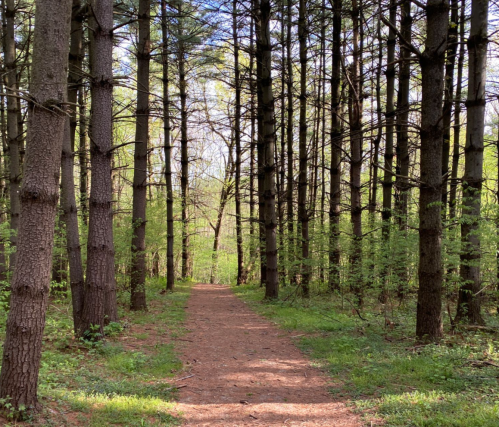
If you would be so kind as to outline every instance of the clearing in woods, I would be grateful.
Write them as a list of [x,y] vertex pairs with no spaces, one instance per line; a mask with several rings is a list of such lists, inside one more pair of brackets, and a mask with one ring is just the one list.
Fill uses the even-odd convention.
[[188,302],[186,327],[189,332],[186,337],[182,358],[186,371],[183,375],[185,387],[180,389],[179,408],[187,426],[361,426],[360,418],[352,413],[344,402],[334,400],[327,391],[328,380],[322,372],[310,366],[310,362],[292,342],[292,334],[278,328],[251,311],[244,302],[235,297],[228,286],[204,284],[196,284]]

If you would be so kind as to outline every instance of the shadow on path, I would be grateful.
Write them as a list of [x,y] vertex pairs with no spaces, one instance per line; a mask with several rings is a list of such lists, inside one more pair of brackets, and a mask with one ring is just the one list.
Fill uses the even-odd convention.
[[327,391],[328,381],[324,374],[310,366],[309,360],[296,348],[287,332],[278,328],[254,313],[232,293],[229,287],[220,285],[197,284],[193,289],[187,308],[188,317],[186,326],[190,333],[186,335],[182,359],[188,371],[180,378],[191,376],[177,383],[186,386],[180,389],[179,411],[183,413],[186,426],[350,426],[361,426],[359,418],[350,411],[343,402],[333,400]]

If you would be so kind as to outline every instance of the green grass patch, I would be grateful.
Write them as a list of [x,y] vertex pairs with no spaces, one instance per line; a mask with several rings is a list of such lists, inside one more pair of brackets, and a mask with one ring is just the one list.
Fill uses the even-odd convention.
[[[259,313],[269,318],[283,328],[306,332],[298,344],[318,365],[332,376],[340,384],[330,390],[334,396],[348,401],[359,411],[363,411],[366,423],[380,417],[386,426],[436,427],[445,426],[465,427],[469,426],[486,427],[499,426],[499,369],[483,362],[499,363],[499,340],[497,336],[481,332],[449,334],[440,345],[414,346],[414,307],[408,306],[389,313],[370,309],[370,313],[362,312],[363,322],[347,303],[342,306],[340,297],[328,295],[314,296],[306,301],[293,297],[294,288],[283,288],[280,301],[263,302],[263,289],[255,286],[248,285],[233,288],[235,293]],[[386,325],[387,316],[392,323]],[[490,318],[490,323],[498,322]]]
[[[132,312],[125,308],[123,298],[120,310],[120,322],[106,327],[106,339],[94,344],[75,341],[72,335],[71,303],[69,299],[61,299],[51,304],[47,316],[39,381],[39,395],[45,410],[25,424],[12,422],[11,425],[58,426],[87,426],[91,427],[112,426],[134,427],[143,426],[175,426],[181,424],[174,411],[176,389],[170,379],[183,367],[172,344],[165,341],[170,337],[183,334],[184,309],[192,284],[177,284],[175,293],[164,293],[165,280],[155,280],[148,283],[149,312]],[[133,333],[133,325],[144,325],[148,333]],[[157,339],[146,341],[153,333]],[[130,350],[130,345],[141,350]]]

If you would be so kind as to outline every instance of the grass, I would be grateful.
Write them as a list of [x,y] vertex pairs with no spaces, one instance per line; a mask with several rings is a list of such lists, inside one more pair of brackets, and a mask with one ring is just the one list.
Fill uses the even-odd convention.
[[47,316],[39,381],[39,396],[44,408],[43,412],[23,422],[11,422],[6,426],[80,426],[91,427],[114,426],[134,427],[175,426],[181,424],[174,408],[176,390],[170,379],[183,367],[169,338],[183,334],[184,307],[190,291],[190,284],[177,284],[175,293],[161,293],[165,287],[164,280],[151,280],[148,284],[149,312],[132,312],[121,308],[120,323],[109,325],[106,329],[106,340],[95,344],[79,342],[72,337],[72,323],[69,299],[61,297],[51,303]]
[[[367,426],[371,423],[397,427],[471,427],[497,427],[499,423],[499,369],[483,362],[499,363],[499,338],[494,334],[480,332],[447,334],[445,340],[438,345],[414,346],[414,307],[405,307],[389,313],[381,311],[361,314],[365,322],[333,296],[315,296],[306,301],[292,297],[292,288],[283,288],[281,301],[263,302],[263,288],[248,285],[233,288],[235,293],[260,313],[286,329],[303,331],[305,335],[298,344],[304,352],[310,355],[315,364],[330,374],[336,384],[330,391],[335,397],[346,400],[358,411],[362,413]],[[498,322],[492,318],[490,323]]]

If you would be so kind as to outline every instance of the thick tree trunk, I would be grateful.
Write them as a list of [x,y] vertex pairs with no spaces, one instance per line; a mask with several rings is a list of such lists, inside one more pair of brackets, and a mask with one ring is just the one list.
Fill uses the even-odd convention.
[[274,99],[272,91],[272,82],[271,69],[272,65],[271,50],[272,49],[270,31],[271,5],[269,0],[260,0],[261,24],[261,29],[260,46],[262,58],[261,77],[260,82],[262,94],[264,156],[263,160],[264,180],[264,210],[266,254],[266,285],[265,298],[270,299],[276,299],[278,296],[279,284],[277,266],[277,256],[276,233],[277,225],[275,200],[276,196],[275,179],[275,162],[274,158],[275,144],[274,113]]
[[309,294],[310,274],[309,251],[309,214],[307,208],[308,166],[307,135],[307,56],[308,52],[307,43],[308,30],[307,19],[307,4],[306,0],[299,0],[298,39],[299,37],[300,75],[300,95],[299,140],[299,169],[298,204],[298,226],[300,230],[301,238],[301,284],[303,296],[308,298]]
[[448,21],[448,14],[449,6],[447,0],[428,0],[426,12],[427,20],[427,34],[424,51],[420,57],[422,77],[421,129],[420,133],[421,141],[421,159],[420,218],[419,235],[420,239],[419,250],[420,255],[416,334],[419,339],[428,340],[438,340],[443,335],[441,309],[442,283],[441,238],[442,229],[441,218],[442,152],[443,131],[442,116],[442,100],[444,84],[444,68]]
[[161,19],[163,48],[162,52],[163,70],[163,109],[164,131],[165,172],[167,204],[167,290],[173,291],[174,287],[175,276],[174,269],[174,229],[173,206],[172,166],[171,161],[172,155],[170,113],[169,82],[169,64],[168,60],[169,50],[169,43],[167,5],[166,0],[161,0]]
[[138,13],[139,19],[139,28],[137,50],[137,98],[135,144],[134,164],[133,187],[132,227],[133,233],[131,249],[132,256],[131,269],[131,295],[130,306],[132,310],[147,310],[145,285],[146,273],[146,215],[148,146],[149,134],[149,89],[150,47],[150,0],[140,0]]
[[116,301],[114,273],[114,256],[112,198],[112,158],[111,154],[112,142],[112,109],[113,89],[112,54],[113,2],[109,0],[93,0],[91,3],[93,14],[90,19],[90,48],[91,84],[90,152],[91,156],[91,189],[89,203],[89,227],[87,247],[87,269],[83,312],[79,335],[98,339],[102,336],[106,314],[112,322],[117,318],[115,313]]
[[19,224],[20,206],[20,186],[21,180],[20,157],[20,139],[18,123],[19,103],[17,97],[17,73],[15,31],[16,0],[5,0],[3,5],[4,21],[4,52],[5,70],[4,81],[6,93],[14,96],[7,96],[7,139],[9,154],[9,187],[10,209],[10,224],[11,232],[10,239],[11,253],[9,263],[10,272],[14,271],[17,254],[17,237]]
[[341,60],[342,0],[334,0],[333,5],[333,42],[332,63],[331,86],[331,167],[330,190],[329,223],[330,223],[329,252],[329,290],[336,291],[340,289],[340,261],[339,232],[341,205],[341,170],[342,148],[342,134],[340,104]]
[[241,158],[242,154],[241,141],[241,87],[240,78],[239,55],[238,20],[237,0],[233,0],[233,32],[234,54],[234,78],[235,96],[234,134],[236,155],[235,164],[235,190],[236,224],[237,256],[237,285],[242,285],[245,281],[244,259],[242,229],[241,194],[240,188],[241,184]]
[[66,228],[66,243],[69,262],[74,328],[74,332],[78,331],[83,305],[84,275],[82,262],[74,181],[74,160],[76,129],[77,125],[76,103],[78,98],[78,93],[81,89],[81,72],[83,57],[83,30],[80,0],[73,0],[72,5],[71,34],[69,61],[68,90],[68,102],[72,111],[65,125],[65,130],[62,153],[61,182],[61,204],[63,211],[63,218]]
[[484,324],[481,312],[481,297],[479,293],[481,289],[480,264],[481,256],[479,226],[481,207],[481,196],[483,177],[484,125],[486,100],[485,95],[488,34],[488,0],[476,0],[472,2],[470,35],[467,42],[469,55],[467,113],[466,141],[465,152],[465,172],[463,178],[463,220],[461,224],[461,233],[462,247],[460,273],[462,281],[459,293],[456,321],[465,321],[472,324]]
[[20,196],[21,206],[17,260],[12,283],[11,305],[8,317],[0,380],[0,398],[17,410],[22,405],[27,409],[38,409],[37,393],[38,377],[41,356],[42,338],[49,293],[54,229],[59,189],[59,175],[62,144],[64,135],[66,93],[71,1],[37,0],[36,5],[36,21],[31,75],[30,96],[34,101],[29,103],[27,149],[23,184]]

